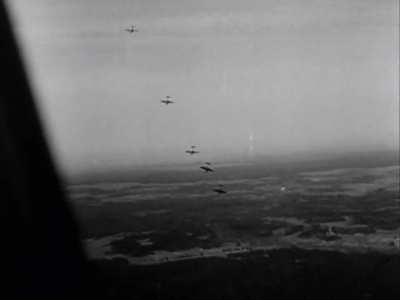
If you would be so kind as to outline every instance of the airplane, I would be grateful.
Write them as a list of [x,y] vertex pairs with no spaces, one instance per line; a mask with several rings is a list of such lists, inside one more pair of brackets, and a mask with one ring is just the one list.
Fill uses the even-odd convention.
[[191,146],[191,149],[190,150],[186,150],[185,152],[191,155],[193,155],[201,152],[199,151],[193,150],[197,147],[195,146]]
[[136,32],[138,32],[138,31],[135,25],[134,25],[130,26],[131,27],[125,29],[125,31],[130,32],[128,33],[132,34]]
[[221,183],[218,188],[213,189],[213,191],[217,193],[218,194],[225,194],[228,192],[222,189],[223,187],[223,186]]
[[201,152],[199,151],[195,151],[197,150],[189,149],[191,150],[186,150],[185,152],[191,155],[197,154]]
[[203,170],[207,173],[210,172],[214,172],[214,171],[211,167],[207,166],[202,166],[199,168]]
[[175,102],[170,99],[173,97],[169,96],[166,96],[164,100],[163,98],[161,101],[161,103],[163,103],[167,105],[175,103]]

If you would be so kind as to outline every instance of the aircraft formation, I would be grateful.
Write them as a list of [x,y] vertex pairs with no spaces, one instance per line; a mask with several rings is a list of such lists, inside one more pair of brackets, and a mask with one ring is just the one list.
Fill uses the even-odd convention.
[[[200,169],[205,173],[214,173],[215,171],[210,162],[205,162],[204,164],[200,166]],[[191,156],[195,155],[200,153],[199,149],[198,151],[196,145],[192,145],[184,152],[187,154]],[[171,96],[168,95],[159,101],[166,106],[168,106],[175,103],[175,102]],[[227,192],[224,188],[222,184],[220,184],[216,187],[212,191],[220,195],[222,194],[226,194]],[[134,34],[138,32],[140,32],[139,31],[135,25],[132,25],[127,28],[124,31],[128,32],[130,34]]]
[[[211,173],[215,172],[214,168],[212,166],[211,162],[204,162],[199,168],[205,173]],[[222,184],[219,184],[215,189],[214,187],[213,191],[218,194],[227,194],[227,191],[224,189]],[[197,146],[193,145],[189,147],[191,148],[185,151],[185,152],[191,156],[197,154],[201,152],[197,150],[195,150]]]

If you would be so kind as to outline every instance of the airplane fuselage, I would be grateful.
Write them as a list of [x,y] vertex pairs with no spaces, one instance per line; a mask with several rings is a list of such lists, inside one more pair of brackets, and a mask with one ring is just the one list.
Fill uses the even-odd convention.
[[161,102],[167,105],[174,103],[173,101],[166,100],[162,100]]
[[227,192],[223,190],[219,189],[214,189],[213,191],[219,194],[226,194]]
[[127,28],[126,31],[132,34],[133,33],[138,32],[138,30],[132,27],[131,28]]
[[199,167],[207,173],[208,172],[214,172],[214,170],[210,168],[205,166],[203,166]]
[[199,153],[199,151],[189,150],[185,151],[185,152],[191,155],[193,155]]

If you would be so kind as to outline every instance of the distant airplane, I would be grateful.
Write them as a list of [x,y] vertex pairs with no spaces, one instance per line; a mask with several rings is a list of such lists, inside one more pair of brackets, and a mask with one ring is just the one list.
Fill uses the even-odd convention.
[[170,96],[166,96],[165,99],[163,99],[162,98],[161,103],[163,103],[167,105],[175,103],[175,102],[171,100],[173,98]]
[[211,167],[207,166],[201,166],[200,168],[206,172],[206,173],[210,172],[214,172],[214,171]]
[[190,150],[186,150],[185,152],[191,155],[197,154],[201,152],[191,149]]
[[212,190],[218,194],[225,194],[228,192],[223,189],[223,185],[221,184],[220,183],[219,187],[218,187]]
[[136,32],[138,32],[138,31],[135,25],[131,25],[130,27],[125,29],[125,31],[130,32],[128,33],[132,34]]
[[197,147],[195,146],[191,146],[191,149],[190,150],[186,150],[185,152],[191,155],[193,155],[201,152],[199,151],[193,150]]
[[283,185],[280,189],[281,192],[285,192],[286,191],[286,187],[284,186]]

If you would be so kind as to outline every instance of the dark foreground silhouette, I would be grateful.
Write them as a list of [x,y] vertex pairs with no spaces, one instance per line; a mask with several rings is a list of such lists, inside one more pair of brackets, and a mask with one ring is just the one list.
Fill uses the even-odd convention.
[[94,266],[97,270],[96,280],[103,290],[102,295],[108,299],[400,299],[400,256],[375,253],[359,254],[347,254],[336,252],[293,249],[267,251],[262,251],[233,256],[228,259],[210,258],[168,263],[150,266],[137,266],[129,265],[124,259],[104,260],[93,261]]

